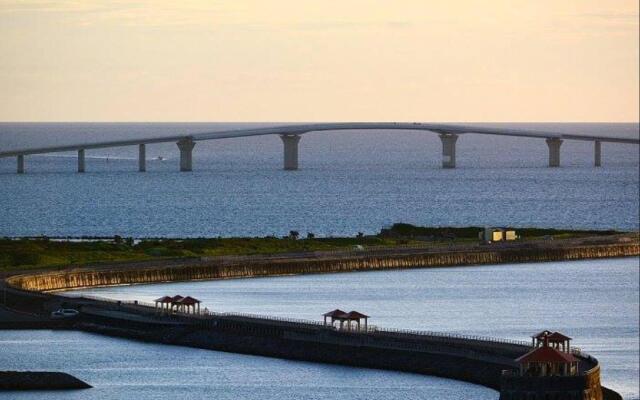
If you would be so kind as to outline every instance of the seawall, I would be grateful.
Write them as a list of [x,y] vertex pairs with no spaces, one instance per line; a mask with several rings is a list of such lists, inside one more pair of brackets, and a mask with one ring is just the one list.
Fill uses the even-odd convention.
[[557,261],[636,256],[640,255],[640,243],[636,240],[629,243],[536,247],[526,245],[514,247],[478,247],[462,250],[418,251],[376,254],[352,252],[346,255],[325,256],[317,257],[312,254],[294,258],[249,257],[225,258],[205,258],[172,262],[148,262],[141,264],[102,266],[98,268],[85,268],[46,273],[18,275],[7,278],[7,283],[16,288],[32,291],[50,291],[74,289],[87,287],[198,280],[226,279],[301,274],[346,272],[411,268],[425,268],[490,264]]

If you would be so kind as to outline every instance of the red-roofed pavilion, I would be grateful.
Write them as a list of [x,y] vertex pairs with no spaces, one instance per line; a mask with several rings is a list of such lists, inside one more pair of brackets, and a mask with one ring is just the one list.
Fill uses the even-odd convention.
[[155,308],[160,310],[161,313],[166,312],[164,311],[169,312],[169,309],[172,303],[172,297],[168,296],[164,296],[155,300],[154,299],[155,304]]
[[551,331],[547,330],[543,330],[531,336],[532,340],[532,347],[541,347],[544,342],[545,338],[550,334],[552,333]]
[[356,330],[360,331],[361,325],[361,321],[364,320],[364,330],[366,331],[368,328],[368,320],[369,316],[363,314],[356,311],[351,311],[347,313],[339,309],[334,310],[323,314],[324,320],[324,324],[327,325],[327,317],[331,318],[332,327],[335,321],[340,321],[339,329],[344,329],[344,324],[346,321],[346,330],[351,331],[353,327],[352,326],[352,322],[356,322]]
[[571,354],[562,352],[552,347],[545,346],[535,349],[515,360],[520,364],[520,372],[522,376],[570,376],[577,375],[578,371],[578,359]]
[[520,366],[520,375],[525,376],[573,376],[578,374],[578,366],[579,360],[571,354],[570,342],[571,338],[558,332],[552,332],[545,330],[532,336],[534,349],[515,360]]
[[343,311],[339,309],[335,309],[335,310],[323,314],[324,320],[324,325],[327,325],[327,318],[331,318],[331,325],[333,325],[335,320],[338,320],[346,315],[346,312]]
[[183,311],[187,313],[199,313],[200,311],[200,305],[201,301],[190,296],[188,296],[178,300],[178,301]]
[[550,346],[558,350],[565,352],[570,352],[570,344],[571,338],[559,332],[553,332],[547,336],[547,340]]

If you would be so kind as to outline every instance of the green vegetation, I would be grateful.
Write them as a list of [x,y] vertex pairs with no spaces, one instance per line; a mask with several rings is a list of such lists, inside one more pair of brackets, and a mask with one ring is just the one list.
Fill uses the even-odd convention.
[[[140,241],[116,236],[110,239],[77,241],[63,241],[44,238],[16,239],[0,239],[0,271],[17,270],[46,267],[57,267],[121,261],[137,261],[157,259],[231,255],[271,254],[278,253],[351,249],[355,246],[386,246],[391,247],[400,245],[434,243],[442,242],[471,243],[476,241],[480,227],[453,228],[439,228],[419,227],[407,224],[397,224],[382,230],[379,235],[367,236],[360,233],[355,237],[331,238],[317,238],[312,233],[302,236],[296,231],[291,231],[289,237],[239,238],[176,239],[145,239]],[[578,237],[617,233],[613,231],[573,231],[529,228],[517,230],[523,238],[534,238],[552,235],[557,238]]]
[[[389,237],[421,238],[462,239],[477,239],[479,233],[484,227],[463,227],[457,228],[421,227],[402,223],[398,223],[389,228],[386,228],[381,231],[380,236]],[[611,230],[606,231],[588,230],[564,230],[552,229],[530,228],[515,228],[521,237],[532,238],[538,238],[546,236],[551,236],[558,238],[580,237],[602,235],[611,235],[619,232]]]
[[410,243],[406,239],[382,238],[374,236],[365,236],[360,238],[308,238],[302,239],[269,237],[265,238],[226,238],[204,239],[147,239],[134,244],[125,240],[77,241],[73,242],[44,239],[0,239],[0,270],[39,268],[120,261],[138,261],[155,259],[199,257],[205,256],[267,254],[293,252],[349,249],[356,245],[369,246],[391,246]]

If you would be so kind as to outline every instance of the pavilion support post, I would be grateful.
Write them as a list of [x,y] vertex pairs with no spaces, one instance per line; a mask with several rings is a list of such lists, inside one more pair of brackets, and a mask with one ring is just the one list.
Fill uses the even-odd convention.
[[143,142],[143,144],[139,144],[139,172],[145,172],[146,170],[146,146]]
[[192,171],[192,151],[195,145],[194,141],[190,138],[185,138],[177,142],[178,147],[180,151],[180,172],[187,172]]
[[442,143],[442,168],[448,169],[452,169],[456,167],[456,142],[458,138],[457,134],[443,133],[439,135]]
[[22,154],[17,156],[17,173],[20,174],[24,174],[25,170],[24,157]]
[[84,173],[85,171],[85,149],[79,149],[78,152],[78,161],[77,159],[78,164],[77,167],[78,173]]
[[597,167],[601,167],[601,161],[602,163],[601,156],[601,141],[596,140],[594,143],[594,166]]
[[560,167],[560,148],[563,140],[555,138],[547,138],[546,141],[549,151],[549,167]]
[[298,157],[298,144],[300,140],[300,135],[292,134],[294,135],[284,135],[279,135],[284,145],[284,170],[299,170]]

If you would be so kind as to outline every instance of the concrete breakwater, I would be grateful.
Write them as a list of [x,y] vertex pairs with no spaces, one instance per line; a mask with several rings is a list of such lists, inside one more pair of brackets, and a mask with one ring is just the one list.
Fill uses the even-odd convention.
[[[377,329],[357,332],[340,330],[319,323],[224,314],[205,316],[159,316],[153,309],[138,305],[118,304],[102,304],[94,299],[73,298],[68,300],[70,304],[83,310],[81,321],[76,324],[77,329],[109,335],[200,348],[289,359],[412,372],[461,380],[500,390],[502,400],[538,399],[553,400],[573,399],[598,400],[620,399],[616,393],[600,388],[600,368],[597,360],[583,353],[574,353],[580,361],[581,375],[562,380],[558,377],[538,378],[532,385],[529,378],[510,379],[505,372],[518,368],[514,359],[531,350],[528,343],[495,339],[469,337],[423,332]],[[145,314],[149,321],[144,322],[139,318]]]
[[510,263],[562,261],[569,260],[634,256],[640,255],[640,244],[637,239],[630,242],[605,244],[531,247],[527,245],[505,247],[479,246],[463,250],[413,250],[409,252],[360,253],[356,252],[317,257],[311,254],[293,258],[252,257],[242,258],[205,258],[188,260],[148,262],[141,265],[136,264],[105,266],[98,268],[85,268],[46,273],[21,275],[9,277],[7,281],[12,287],[33,291],[52,291],[87,287],[181,281],[225,279],[283,275],[361,271],[410,268],[420,268]]
[[154,307],[132,302],[120,302],[78,297],[67,297],[8,288],[6,295],[11,306],[22,306],[30,300],[33,309],[38,308],[44,312],[61,307],[78,309],[81,313],[76,319],[66,320],[66,329],[77,329],[116,337],[238,353],[361,367],[395,370],[462,380],[500,390],[502,400],[565,400],[622,400],[618,394],[600,386],[600,369],[597,360],[583,353],[574,353],[580,360],[580,376],[561,381],[553,377],[538,379],[533,386],[528,379],[509,379],[503,371],[513,371],[517,366],[514,360],[531,349],[530,343],[488,338],[469,337],[452,334],[386,329],[373,329],[365,331],[343,331],[319,322],[291,320],[235,314],[185,315],[161,315]]

